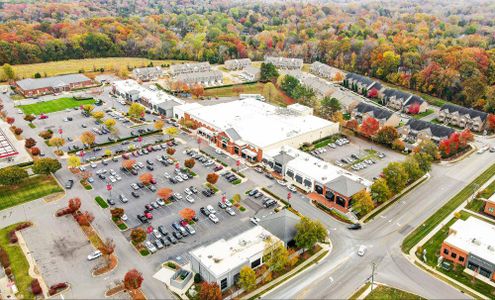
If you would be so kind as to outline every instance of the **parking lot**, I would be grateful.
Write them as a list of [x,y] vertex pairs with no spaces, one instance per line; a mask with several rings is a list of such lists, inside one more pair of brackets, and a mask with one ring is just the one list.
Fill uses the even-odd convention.
[[[348,137],[349,143],[340,146],[336,144],[334,149],[330,145],[322,148],[324,152],[317,155],[324,160],[333,164],[336,164],[370,180],[380,175],[383,169],[391,162],[396,161],[400,161],[404,159],[404,155],[403,155],[383,146],[371,143],[364,139],[359,137]],[[347,159],[347,163],[343,162]]]
[[[86,169],[95,173],[102,169],[107,169],[104,180],[95,175],[93,185],[95,192],[105,199],[111,198],[115,203],[114,207],[123,207],[128,218],[127,225],[132,228],[141,227],[147,230],[150,225],[155,229],[162,224],[170,236],[176,230],[172,227],[172,223],[180,221],[179,211],[185,208],[190,208],[194,210],[198,219],[192,226],[196,233],[180,239],[178,243],[169,246],[159,252],[165,252],[167,256],[172,257],[183,255],[188,250],[203,244],[212,242],[220,238],[228,238],[244,231],[254,225],[249,218],[256,216],[260,218],[271,213],[278,204],[267,208],[263,207],[262,200],[266,195],[258,198],[250,197],[244,193],[257,185],[252,181],[244,179],[242,183],[235,185],[222,176],[227,170],[223,169],[216,172],[221,175],[215,185],[220,191],[208,198],[201,192],[206,189],[204,185],[207,174],[214,172],[214,168],[221,165],[216,162],[206,168],[198,159],[192,169],[197,175],[190,179],[174,184],[165,177],[166,173],[172,177],[176,176],[175,171],[177,162],[182,168],[185,159],[192,158],[185,151],[197,145],[196,140],[186,135],[182,135],[177,140],[176,153],[170,157],[177,161],[169,165],[165,165],[158,161],[158,157],[167,155],[165,148],[137,157],[131,155],[130,159],[136,160],[136,164],[141,164],[143,168],[136,167],[138,175],[133,175],[129,172],[121,170],[123,158],[116,161],[108,160],[107,166],[97,162],[95,169],[86,165]],[[137,217],[145,212],[145,206],[159,198],[154,190],[169,188],[182,197],[166,205],[155,205],[154,209],[150,211],[152,218],[148,223],[143,224]],[[235,194],[241,195],[241,205],[247,209],[243,212],[232,205],[235,215],[230,215],[224,208],[220,208],[218,203],[222,201],[222,197],[229,199]],[[151,173],[156,181],[152,189],[145,187],[135,190],[130,186],[139,182],[139,176],[146,172]],[[201,208],[210,205],[215,209],[219,223],[215,223],[199,211]],[[189,196],[195,199],[193,203],[186,200],[185,189],[194,186],[198,192]],[[107,191],[110,172],[114,172],[121,179],[111,183],[112,191]],[[129,200],[126,204],[120,201],[120,194]],[[152,170],[147,169],[147,160],[153,163]],[[157,239],[150,233],[148,239],[153,242]],[[139,194],[139,199],[132,195],[133,191]],[[130,230],[123,234],[129,239]]]

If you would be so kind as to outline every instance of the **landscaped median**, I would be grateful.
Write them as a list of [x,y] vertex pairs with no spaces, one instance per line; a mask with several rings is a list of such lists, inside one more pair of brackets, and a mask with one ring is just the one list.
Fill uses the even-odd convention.
[[375,283],[373,289],[371,289],[371,284],[368,282],[354,294],[348,299],[352,300],[356,299],[375,300],[393,300],[397,299],[418,300],[423,300],[424,298],[415,294],[389,286]]

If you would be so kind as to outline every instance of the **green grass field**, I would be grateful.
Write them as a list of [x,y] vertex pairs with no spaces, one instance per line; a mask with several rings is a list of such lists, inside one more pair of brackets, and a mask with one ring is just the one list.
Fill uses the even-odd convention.
[[25,105],[18,106],[18,108],[22,110],[25,114],[34,114],[38,115],[42,113],[49,113],[63,110],[69,108],[77,107],[81,105],[92,104],[96,101],[93,99],[77,100],[71,97],[61,98],[54,100]]
[[43,77],[45,73],[47,76],[51,76],[74,73],[78,73],[81,69],[87,72],[92,72],[96,69],[104,68],[105,71],[116,71],[123,67],[129,66],[130,68],[147,66],[152,61],[154,66],[158,66],[165,64],[175,63],[181,61],[167,60],[151,60],[143,58],[127,57],[111,57],[109,58],[78,59],[50,62],[33,64],[17,65],[13,66],[15,72],[19,78],[28,78],[33,77],[36,72],[40,73]]
[[398,289],[390,287],[384,286],[378,286],[363,299],[370,300],[399,300],[403,299],[414,300],[420,300],[424,298],[414,294]]
[[22,250],[18,244],[10,244],[8,237],[8,232],[14,229],[20,223],[16,223],[4,228],[0,229],[0,244],[7,254],[11,263],[11,268],[15,278],[15,282],[19,292],[23,296],[20,298],[29,299],[35,298],[31,291],[31,282],[33,278],[28,273],[29,268],[29,264]]
[[58,192],[63,192],[63,190],[51,175],[36,175],[24,179],[21,183],[16,186],[0,186],[0,210],[1,210],[27,202]]
[[258,83],[253,83],[238,85],[206,89],[204,95],[204,96],[217,97],[234,97],[240,94],[260,94],[264,96],[267,101],[277,105],[286,106],[289,104],[293,104],[295,101],[287,96],[279,90],[271,83],[266,83],[256,82]]

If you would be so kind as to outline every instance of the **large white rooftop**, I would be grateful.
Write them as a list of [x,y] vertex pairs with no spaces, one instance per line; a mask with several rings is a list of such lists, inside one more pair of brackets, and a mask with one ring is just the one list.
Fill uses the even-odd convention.
[[495,263],[495,226],[489,223],[474,217],[470,217],[465,220],[457,220],[450,228],[452,233],[445,239],[445,243],[477,256],[491,263]]
[[259,148],[263,148],[297,136],[303,135],[309,132],[334,126],[334,123],[312,115],[303,114],[297,110],[293,109],[280,107],[259,101],[252,98],[240,100],[214,105],[198,107],[186,110],[192,117],[210,126],[221,132],[231,128],[237,132],[241,139]]
[[221,239],[207,246],[201,246],[191,251],[190,254],[213,274],[218,278],[222,275],[230,270],[242,265],[248,264],[250,259],[264,252],[266,239],[270,237],[274,241],[280,240],[278,238],[260,226],[256,226],[242,233],[227,240]]
[[147,99],[150,104],[155,105],[169,101],[173,101],[179,104],[183,104],[186,103],[182,100],[169,94],[159,90],[155,86],[151,87],[146,87],[140,84],[136,81],[131,79],[125,80],[115,81],[112,83],[115,87],[115,88],[121,92],[126,93],[134,92],[139,93],[139,97]]

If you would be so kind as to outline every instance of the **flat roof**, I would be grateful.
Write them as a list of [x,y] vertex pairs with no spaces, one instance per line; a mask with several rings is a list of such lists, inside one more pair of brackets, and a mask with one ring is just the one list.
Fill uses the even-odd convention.
[[0,130],[0,158],[4,158],[13,156],[18,154],[18,153],[14,147],[11,142],[5,134],[1,128]]
[[150,104],[155,105],[171,101],[177,102],[177,105],[181,105],[186,102],[176,97],[158,89],[154,90],[148,88],[140,84],[137,81],[130,79],[127,80],[123,80],[115,81],[112,84],[116,89],[123,93],[137,93],[140,98],[145,98]]
[[458,219],[450,228],[452,233],[446,238],[444,242],[450,245],[472,254],[485,260],[492,263],[495,263],[495,225],[484,221],[474,217],[469,217],[465,220]]
[[221,133],[232,127],[239,135],[241,139],[259,148],[263,148],[306,133],[333,126],[335,123],[310,115],[304,115],[293,109],[285,108],[276,106],[251,98],[248,98],[240,100],[208,106],[203,106],[186,110],[191,116],[191,117],[211,126]]
[[24,79],[16,82],[19,87],[24,90],[30,90],[42,88],[51,87],[65,86],[73,83],[77,83],[81,82],[90,81],[91,79],[82,74],[69,74],[67,75],[63,75],[50,77],[33,79],[33,78]]
[[279,239],[261,226],[258,225],[242,233],[227,240],[221,239],[211,244],[205,246],[201,246],[191,251],[190,254],[205,267],[208,269],[211,274],[218,278],[227,272],[242,265],[249,263],[250,259],[264,251],[266,239],[270,237],[273,241],[279,241]]

